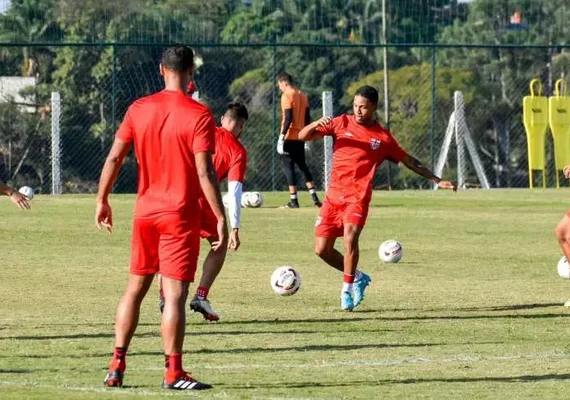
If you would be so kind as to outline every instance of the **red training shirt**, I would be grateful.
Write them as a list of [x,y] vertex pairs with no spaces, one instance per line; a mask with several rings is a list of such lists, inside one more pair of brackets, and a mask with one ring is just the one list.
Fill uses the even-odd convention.
[[397,163],[402,161],[406,154],[389,131],[385,129],[377,122],[370,126],[358,124],[353,115],[342,115],[333,119],[327,126],[315,129],[318,133],[332,136],[334,142],[331,178],[327,194],[333,201],[353,203],[364,201],[369,202],[372,194],[372,182],[376,168],[385,160]]
[[244,147],[232,133],[221,127],[216,128],[215,141],[215,154],[213,158],[214,165],[219,182],[221,182],[226,178],[230,181],[234,181],[243,182],[245,178],[247,159],[247,154]]
[[136,218],[151,218],[170,213],[178,213],[185,217],[191,217],[198,214],[198,201],[201,191],[198,179],[194,157],[196,153],[215,150],[215,121],[209,109],[181,92],[165,90],[137,100],[130,106],[116,135],[119,140],[133,143],[138,164],[138,194],[134,213]]

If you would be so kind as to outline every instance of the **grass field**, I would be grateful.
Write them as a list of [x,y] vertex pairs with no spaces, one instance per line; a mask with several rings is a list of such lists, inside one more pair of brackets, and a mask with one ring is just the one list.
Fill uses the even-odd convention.
[[[198,378],[216,386],[212,391],[199,393],[173,393],[160,390],[163,363],[155,287],[143,305],[140,327],[131,345],[124,390],[104,390],[102,382],[113,344],[113,320],[116,304],[126,283],[131,215],[134,196],[113,196],[116,230],[112,237],[96,230],[93,222],[94,198],[90,196],[36,197],[32,212],[21,212],[4,198],[0,210],[2,246],[0,325],[0,399],[89,399],[183,396],[206,398],[339,398],[437,398],[522,398],[567,399],[570,381],[569,311],[561,307],[570,293],[569,282],[558,278],[555,265],[561,255],[552,231],[568,207],[569,191],[511,191],[423,192],[377,192],[361,244],[361,268],[374,279],[363,304],[352,313],[342,312],[338,301],[342,277],[312,254],[312,235],[317,210],[307,207],[293,211],[273,207],[287,200],[283,194],[266,194],[266,208],[244,210],[243,247],[230,257],[210,296],[214,305],[223,315],[219,324],[204,323],[198,314],[189,314],[184,364]],[[291,298],[274,295],[268,283],[272,269],[285,264],[295,265],[304,277],[300,292]],[[400,264],[384,265],[378,261],[377,248],[381,241],[392,238],[402,241],[405,256]]]

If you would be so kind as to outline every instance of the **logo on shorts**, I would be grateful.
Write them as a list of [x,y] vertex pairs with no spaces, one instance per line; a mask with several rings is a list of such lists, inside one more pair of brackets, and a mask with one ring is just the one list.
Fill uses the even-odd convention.
[[380,147],[381,143],[381,140],[372,138],[370,141],[370,146],[372,150],[376,150]]
[[319,216],[316,220],[315,225],[315,227],[317,227],[321,224],[322,220],[321,216],[320,218]]

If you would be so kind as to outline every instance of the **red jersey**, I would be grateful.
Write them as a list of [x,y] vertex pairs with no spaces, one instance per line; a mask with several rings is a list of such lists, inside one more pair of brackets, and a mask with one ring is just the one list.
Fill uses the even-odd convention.
[[370,200],[372,193],[372,182],[376,168],[385,160],[400,163],[406,155],[405,151],[401,148],[394,137],[378,123],[371,126],[362,125],[357,123],[353,115],[342,115],[333,119],[327,126],[317,128],[316,132],[333,137],[333,154],[331,178],[326,194],[338,202],[345,202],[352,203]]
[[245,148],[232,133],[221,127],[216,128],[215,142],[215,153],[213,159],[214,166],[216,171],[219,182],[221,182],[226,178],[230,181],[238,181],[243,183],[246,171],[247,155]]
[[201,191],[199,184],[194,157],[196,153],[208,151],[213,152],[215,148],[215,121],[209,109],[181,92],[165,90],[137,100],[130,106],[116,135],[122,142],[133,142],[138,163],[138,195],[135,208],[135,218],[151,218],[171,213],[177,213],[187,217],[193,216],[198,208],[198,201]]

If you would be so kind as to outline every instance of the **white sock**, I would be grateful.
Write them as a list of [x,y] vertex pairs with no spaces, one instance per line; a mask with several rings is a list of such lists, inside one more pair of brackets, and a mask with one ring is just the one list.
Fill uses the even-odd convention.
[[316,189],[314,187],[310,189],[309,188],[309,192],[310,194],[314,194],[316,193]]
[[352,293],[353,289],[353,283],[349,283],[343,282],[343,287],[342,291],[345,292],[349,291],[348,292]]

